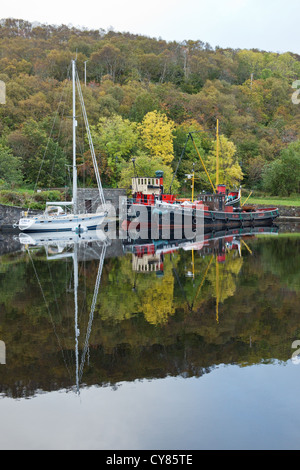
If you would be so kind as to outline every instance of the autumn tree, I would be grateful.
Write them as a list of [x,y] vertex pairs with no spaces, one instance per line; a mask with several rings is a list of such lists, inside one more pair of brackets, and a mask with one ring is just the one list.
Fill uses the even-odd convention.
[[232,142],[223,135],[219,136],[219,141],[218,145],[216,140],[213,145],[213,149],[209,153],[207,163],[207,168],[211,178],[214,184],[216,183],[217,163],[217,148],[218,146],[219,163],[219,183],[224,184],[229,187],[238,186],[241,184],[243,176],[242,170],[236,158],[236,148],[233,142]]
[[167,115],[154,111],[147,113],[139,127],[141,137],[143,146],[149,153],[151,157],[161,158],[164,163],[171,163],[174,157],[174,152],[173,143],[174,137],[173,132],[176,124],[165,116]]
[[95,72],[98,73],[99,78],[106,74],[111,75],[113,82],[115,81],[117,76],[121,73],[123,66],[123,58],[120,49],[112,44],[106,44],[98,51],[94,52],[91,56],[91,60],[94,67]]

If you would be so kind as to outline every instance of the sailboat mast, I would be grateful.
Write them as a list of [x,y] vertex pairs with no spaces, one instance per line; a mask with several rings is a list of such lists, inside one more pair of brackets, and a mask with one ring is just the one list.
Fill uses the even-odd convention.
[[217,124],[216,141],[216,186],[220,185],[219,184],[219,121],[217,118]]
[[76,84],[75,79],[76,75],[75,66],[75,60],[72,60],[72,76],[73,98],[73,116],[72,120],[73,124],[73,194],[72,198],[73,204],[73,211],[75,215],[77,212],[77,177],[76,154],[76,129],[77,125],[76,116]]

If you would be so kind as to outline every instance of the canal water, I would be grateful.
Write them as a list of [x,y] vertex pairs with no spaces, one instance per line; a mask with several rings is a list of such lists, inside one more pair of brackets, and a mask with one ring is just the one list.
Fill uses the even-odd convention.
[[300,449],[300,319],[299,312],[300,290],[300,230],[273,227],[266,229],[207,233],[202,242],[167,240],[147,241],[92,239],[87,236],[50,240],[2,235],[0,246],[0,449],[100,449],[104,450],[153,449],[159,450],[262,449]]

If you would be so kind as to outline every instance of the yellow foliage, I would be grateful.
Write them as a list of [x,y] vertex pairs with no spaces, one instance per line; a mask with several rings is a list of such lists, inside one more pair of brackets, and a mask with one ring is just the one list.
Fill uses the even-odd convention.
[[169,316],[175,314],[175,309],[173,304],[174,284],[174,280],[172,272],[169,269],[169,272],[165,273],[163,278],[159,278],[153,283],[151,283],[151,288],[145,291],[144,294],[142,304],[142,309],[146,320],[151,324],[157,325],[167,323]]
[[[223,134],[219,138],[219,183],[227,185],[228,187],[237,186],[241,183],[243,175],[242,170],[236,158],[236,148],[233,142],[229,141]],[[217,142],[215,141],[213,150],[209,154],[207,168],[208,166],[208,171],[214,184],[216,180],[217,145]]]
[[174,157],[173,140],[174,140],[173,131],[175,128],[175,123],[167,118],[167,116],[156,111],[154,111],[146,114],[142,122],[139,126],[140,135],[144,146],[152,157],[158,157],[162,159],[164,163],[171,163]]
[[217,270],[212,268],[208,274],[208,278],[210,281],[213,288],[212,293],[213,297],[217,297],[217,292],[219,295],[218,301],[222,303],[228,298],[234,296],[236,289],[236,279],[242,267],[243,263],[243,258],[237,257],[235,252],[231,252],[226,254],[226,260],[225,264],[220,264],[218,269],[219,275],[217,279]]

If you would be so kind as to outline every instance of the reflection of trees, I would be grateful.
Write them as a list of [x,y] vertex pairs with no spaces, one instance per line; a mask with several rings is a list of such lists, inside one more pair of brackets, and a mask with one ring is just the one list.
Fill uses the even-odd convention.
[[[291,358],[291,342],[299,337],[300,327],[298,315],[300,296],[299,286],[289,275],[290,269],[297,277],[296,267],[299,263],[299,241],[291,238],[287,240],[277,239],[254,240],[249,242],[253,257],[245,249],[242,260],[233,252],[227,253],[225,263],[219,265],[220,304],[223,308],[216,324],[216,261],[215,256],[203,283],[203,276],[213,255],[202,257],[195,251],[195,278],[186,277],[185,272],[191,268],[191,252],[180,251],[173,256],[164,256],[164,277],[157,277],[156,272],[140,274],[132,272],[132,255],[106,259],[93,324],[89,350],[89,360],[84,371],[83,381],[88,384],[104,383],[148,377],[163,377],[169,374],[200,375],[220,363],[252,364],[274,359],[285,360]],[[7,367],[1,369],[0,392],[14,396],[31,395],[37,389],[49,390],[72,386],[74,365],[74,310],[71,271],[71,264],[60,261],[51,263],[51,278],[46,261],[35,256],[34,261],[49,305],[50,315],[43,301],[28,256],[2,256],[0,267],[0,338],[7,346]],[[83,345],[98,264],[97,260],[79,264],[80,280],[79,307],[80,351]]]
[[214,265],[210,270],[208,274],[208,279],[211,284],[211,296],[218,298],[219,303],[223,303],[228,298],[234,296],[236,291],[237,277],[242,267],[243,263],[243,258],[238,256],[237,257],[238,253],[234,252],[230,252],[226,254],[226,259],[225,263],[219,263]]
[[155,273],[151,274],[152,279],[149,282],[150,286],[144,291],[142,303],[142,310],[147,321],[151,324],[157,325],[166,323],[168,320],[170,315],[174,315],[175,309],[173,303],[174,281],[170,263],[167,263],[165,269],[163,278],[155,276]]
[[151,324],[160,324],[165,323],[170,315],[174,314],[173,297],[174,282],[170,262],[166,266],[162,277],[158,276],[156,272],[146,273],[137,273],[132,271],[132,255],[130,254],[119,260],[115,260],[117,269],[111,271],[108,275],[108,282],[104,280],[106,294],[101,301],[101,307],[98,312],[102,319],[109,319],[114,322],[128,319],[137,314],[143,314],[146,320]]
[[[216,254],[209,254],[203,258],[200,253],[195,252],[195,255],[190,252],[180,254],[178,273],[179,273],[178,284],[180,293],[177,293],[177,298],[176,307],[181,297],[181,302],[186,303],[187,311],[196,310],[206,300],[212,298],[216,298],[216,302],[223,303],[230,297],[234,296],[236,289],[239,274],[243,264],[243,260],[236,251],[226,253],[226,258],[224,263],[219,263]],[[185,274],[187,268],[192,271],[188,279]]]
[[259,245],[257,247],[261,257],[261,262],[266,266],[266,270],[272,273],[280,278],[284,285],[288,288],[298,291],[300,290],[300,271],[299,266],[300,244],[300,238],[298,237],[294,239],[289,237],[284,238],[280,238],[280,243],[273,239],[266,239],[263,246]]

